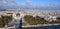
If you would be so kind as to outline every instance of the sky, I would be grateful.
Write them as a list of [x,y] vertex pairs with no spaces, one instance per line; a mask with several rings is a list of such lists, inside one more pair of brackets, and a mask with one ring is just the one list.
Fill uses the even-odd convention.
[[[30,0],[32,4],[60,4],[60,0]],[[15,1],[19,4],[25,3],[25,2],[29,0],[17,0]]]
[[0,0],[0,9],[20,9],[18,8],[25,9],[33,9],[46,10],[60,10],[60,0]]

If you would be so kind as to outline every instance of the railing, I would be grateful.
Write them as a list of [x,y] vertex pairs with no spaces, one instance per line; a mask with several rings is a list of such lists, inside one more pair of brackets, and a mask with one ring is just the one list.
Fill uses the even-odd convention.
[[60,24],[41,24],[37,25],[32,25],[22,26],[23,28],[28,27],[37,27],[48,26],[56,25],[60,25]]

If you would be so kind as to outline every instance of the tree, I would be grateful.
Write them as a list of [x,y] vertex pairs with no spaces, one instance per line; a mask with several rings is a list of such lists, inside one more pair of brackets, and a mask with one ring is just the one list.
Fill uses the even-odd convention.
[[[25,15],[27,16],[24,16],[25,21],[31,25],[43,24],[45,23],[45,22],[44,18],[36,17],[34,17],[30,15]],[[38,18],[38,19],[37,20],[37,18]]]
[[47,21],[43,18],[38,16],[34,17],[30,15],[26,15],[25,17],[24,15],[24,19],[28,24],[33,25],[44,24],[49,24],[60,23],[60,17],[55,18],[58,20],[52,20],[50,23],[49,20]]
[[1,16],[0,20],[1,24],[0,22],[0,28],[2,26],[3,28],[5,24],[6,25],[7,24],[8,26],[8,23],[12,21],[12,15],[10,16]]

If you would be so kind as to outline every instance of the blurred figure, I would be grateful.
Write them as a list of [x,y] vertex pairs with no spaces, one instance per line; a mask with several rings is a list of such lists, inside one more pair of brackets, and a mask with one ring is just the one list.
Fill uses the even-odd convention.
[[18,29],[22,29],[22,19],[21,17],[20,22]]

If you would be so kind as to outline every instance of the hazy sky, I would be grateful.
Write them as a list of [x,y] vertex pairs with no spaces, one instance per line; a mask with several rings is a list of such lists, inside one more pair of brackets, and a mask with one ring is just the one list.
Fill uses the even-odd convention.
[[[25,9],[26,8],[30,9],[28,8],[32,9],[34,8],[34,9],[47,10],[60,10],[60,0],[0,0],[0,9],[13,9],[24,8]],[[28,3],[32,4],[31,6],[29,5],[24,5],[26,4],[30,4]],[[25,2],[29,2],[27,3]],[[22,4],[23,4],[23,5],[22,6]],[[36,5],[35,6],[35,4],[36,4]],[[40,5],[37,5],[38,4]]]
[[[60,4],[60,0],[30,0],[32,4]],[[19,4],[25,3],[25,2],[29,0],[17,0],[15,1]]]

